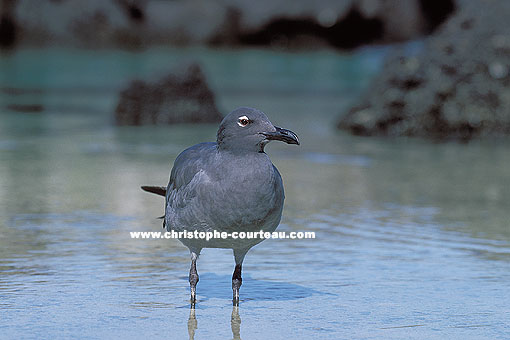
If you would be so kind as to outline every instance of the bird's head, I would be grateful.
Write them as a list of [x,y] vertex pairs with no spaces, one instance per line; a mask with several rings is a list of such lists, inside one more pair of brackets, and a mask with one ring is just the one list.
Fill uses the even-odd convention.
[[264,146],[272,140],[277,140],[285,142],[289,144],[299,144],[298,136],[292,131],[274,126],[263,112],[254,108],[242,107],[233,111],[224,118],[220,125],[217,135],[217,142],[219,147],[223,149],[245,151],[251,151],[264,152]]

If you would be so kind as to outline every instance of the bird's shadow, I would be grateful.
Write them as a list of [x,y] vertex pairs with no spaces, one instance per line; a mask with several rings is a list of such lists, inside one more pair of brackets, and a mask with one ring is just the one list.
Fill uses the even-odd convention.
[[[309,297],[315,294],[324,294],[324,293],[313,289],[295,284],[283,282],[260,280],[254,279],[248,275],[243,277],[243,283],[241,289],[241,301],[247,301],[251,300],[262,301],[276,301],[295,300]],[[232,300],[231,276],[223,275],[219,275],[212,273],[204,273],[200,275],[200,280],[196,290],[201,300],[206,300],[215,298]]]

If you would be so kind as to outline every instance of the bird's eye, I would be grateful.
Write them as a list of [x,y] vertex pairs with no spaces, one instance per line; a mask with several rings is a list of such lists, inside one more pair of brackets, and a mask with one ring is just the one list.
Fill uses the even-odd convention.
[[245,116],[241,116],[243,117],[239,117],[238,121],[238,125],[241,127],[243,127],[247,126],[250,122],[249,118]]

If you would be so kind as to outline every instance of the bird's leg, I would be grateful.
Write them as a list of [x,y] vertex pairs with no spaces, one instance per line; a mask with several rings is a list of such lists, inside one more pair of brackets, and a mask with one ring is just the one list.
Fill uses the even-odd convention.
[[242,264],[236,264],[234,272],[232,278],[233,299],[233,305],[238,307],[239,303],[239,290],[242,284],[242,278],[241,274],[242,268]]
[[232,278],[233,300],[233,305],[238,307],[239,303],[239,290],[242,284],[242,274],[241,276],[242,268],[242,264],[245,256],[247,252],[247,249],[240,250],[235,248],[234,255],[236,264]]
[[196,261],[198,257],[197,253],[196,253],[192,251],[191,254],[191,264],[189,276],[189,280],[191,293],[191,308],[195,308],[196,296],[196,286],[199,280],[199,277],[196,268]]

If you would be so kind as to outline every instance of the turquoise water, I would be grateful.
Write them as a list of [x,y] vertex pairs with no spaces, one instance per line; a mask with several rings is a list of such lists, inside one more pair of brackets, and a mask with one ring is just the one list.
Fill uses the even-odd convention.
[[[236,51],[197,49],[156,49],[138,53],[113,51],[23,50],[0,58],[0,338],[146,338],[197,339],[410,339],[506,339],[510,337],[510,217],[510,142],[506,140],[475,141],[469,144],[435,144],[419,140],[397,139],[390,140],[353,137],[334,129],[339,114],[367,85],[380,66],[384,50],[367,50],[348,55],[325,52],[290,54],[256,50]],[[190,59],[200,60],[216,94],[221,111],[227,112],[239,105],[255,106],[265,111],[274,123],[299,133],[301,147],[272,143],[266,150],[283,175],[287,199],[280,231],[316,231],[316,240],[268,240],[253,248],[246,256],[240,308],[234,311],[231,305],[232,254],[228,250],[206,249],[199,260],[198,309],[190,314],[187,276],[189,265],[188,250],[175,240],[136,240],[129,238],[129,231],[161,231],[162,198],[141,192],[139,185],[166,185],[173,160],[182,149],[197,142],[214,140],[216,126],[116,127],[111,123],[118,92],[132,77],[151,79]],[[9,109],[14,104],[42,104],[42,112],[22,113]]]

